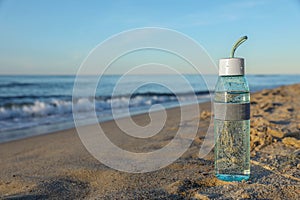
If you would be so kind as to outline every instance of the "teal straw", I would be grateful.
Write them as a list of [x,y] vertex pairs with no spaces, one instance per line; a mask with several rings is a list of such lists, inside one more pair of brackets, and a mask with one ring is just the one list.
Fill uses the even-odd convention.
[[249,38],[246,36],[244,36],[240,38],[233,46],[231,51],[230,58],[234,58],[234,54],[237,48],[244,42]]

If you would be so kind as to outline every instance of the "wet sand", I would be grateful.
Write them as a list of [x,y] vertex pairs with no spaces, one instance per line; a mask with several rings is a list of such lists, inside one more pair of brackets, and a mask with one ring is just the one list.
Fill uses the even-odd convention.
[[[180,112],[179,108],[168,109],[168,118],[164,127],[159,134],[149,139],[135,139],[123,133],[116,125],[114,121],[103,122],[101,125],[109,138],[117,145],[129,151],[140,152],[147,152],[162,148],[172,140],[180,126],[194,126],[200,121],[197,135],[189,149],[177,160],[172,164],[162,169],[152,172],[135,174],[117,171],[102,164],[90,155],[81,142],[74,128],[69,130],[0,144],[0,198],[5,199],[192,199],[300,199],[300,84],[297,84],[259,92],[251,95],[251,179],[240,183],[219,181],[214,176],[213,150],[205,158],[199,158],[198,154],[211,118],[210,103],[198,104],[202,114],[196,118],[192,118],[184,122],[180,122]],[[145,126],[150,120],[148,113],[132,117],[137,124]]]

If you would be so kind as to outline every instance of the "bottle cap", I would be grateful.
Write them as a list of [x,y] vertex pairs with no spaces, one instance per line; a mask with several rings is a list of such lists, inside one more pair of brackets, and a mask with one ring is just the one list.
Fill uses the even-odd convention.
[[219,76],[228,76],[243,75],[245,74],[244,65],[244,59],[242,58],[224,58],[219,60]]

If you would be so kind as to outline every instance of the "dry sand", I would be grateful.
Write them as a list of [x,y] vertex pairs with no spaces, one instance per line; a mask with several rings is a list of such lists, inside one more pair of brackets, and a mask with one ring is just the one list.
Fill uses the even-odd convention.
[[[131,174],[110,169],[92,157],[83,146],[75,130],[73,129],[11,142],[0,144],[0,198],[5,199],[300,199],[300,84],[288,86],[264,91],[251,95],[251,177],[249,181],[239,183],[235,182],[225,182],[217,180],[213,173],[213,152],[204,158],[198,158],[198,153],[210,122],[210,103],[200,104],[202,115],[195,119],[190,119],[188,123],[196,124],[197,120],[201,120],[197,136],[188,151],[174,163],[158,171],[139,174]],[[140,139],[136,140],[125,135],[118,128],[113,121],[105,122],[102,125],[114,143],[129,151],[150,151],[164,147],[174,136],[179,126],[180,109],[176,108],[168,109],[168,120],[163,130],[157,135],[148,140]],[[147,114],[132,117],[135,122],[141,125],[145,125],[150,121]]]

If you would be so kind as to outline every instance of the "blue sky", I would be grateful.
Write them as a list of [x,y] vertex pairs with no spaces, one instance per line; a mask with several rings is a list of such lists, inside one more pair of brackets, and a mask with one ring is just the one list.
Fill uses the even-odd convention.
[[67,1],[50,0],[46,1],[32,0],[20,1],[14,0],[0,1],[0,74],[75,74],[83,60],[96,45],[111,36],[125,30],[144,27],[160,27],[172,29],[183,33],[194,39],[205,48],[215,62],[220,58],[228,56],[232,45],[240,36],[249,35],[249,40],[238,49],[237,55],[246,58],[248,72],[252,74],[300,74],[299,54],[300,50],[300,1],[294,0],[279,0],[243,1],[233,0],[223,1],[189,0],[176,0],[128,1],[124,0],[104,1]]

